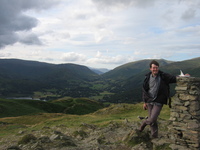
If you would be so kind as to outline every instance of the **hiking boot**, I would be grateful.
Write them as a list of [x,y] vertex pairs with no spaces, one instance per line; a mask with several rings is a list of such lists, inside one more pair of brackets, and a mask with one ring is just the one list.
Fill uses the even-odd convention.
[[149,118],[147,116],[145,117],[138,116],[137,118],[138,118],[141,120]]

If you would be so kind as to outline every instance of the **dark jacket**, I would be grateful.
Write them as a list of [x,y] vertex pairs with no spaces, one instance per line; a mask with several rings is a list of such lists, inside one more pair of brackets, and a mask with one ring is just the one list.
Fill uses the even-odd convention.
[[167,104],[167,100],[168,100],[170,94],[170,90],[169,85],[171,83],[176,83],[176,76],[171,75],[163,72],[161,71],[159,71],[158,74],[159,77],[160,75],[160,83],[157,94],[156,98],[154,100],[150,97],[148,93],[149,87],[149,81],[151,73],[150,71],[147,75],[146,73],[145,79],[143,85],[143,100],[145,103],[156,102],[163,104]]

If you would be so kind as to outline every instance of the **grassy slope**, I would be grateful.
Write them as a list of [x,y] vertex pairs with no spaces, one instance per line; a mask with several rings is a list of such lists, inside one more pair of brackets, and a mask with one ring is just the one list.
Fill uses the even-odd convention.
[[81,115],[86,114],[97,111],[97,110],[102,108],[105,107],[101,104],[95,101],[91,100],[87,98],[63,98],[56,100],[52,101],[53,104],[62,105],[60,106],[65,106],[64,113],[70,114],[74,114]]
[[14,117],[24,115],[29,115],[41,113],[58,113],[77,114],[85,114],[93,112],[101,108],[103,108],[103,105],[101,105],[97,102],[86,98],[61,98],[63,99],[54,100],[56,101],[47,102],[36,100],[14,100],[4,99],[0,99],[0,117]]
[[[91,124],[101,126],[105,126],[114,121],[115,122],[122,122],[126,119],[125,118],[132,122],[133,121],[139,121],[137,117],[138,115],[143,116],[147,116],[147,111],[142,110],[142,105],[143,104],[140,103],[136,104],[120,104],[112,105],[106,108],[101,109],[93,113],[88,114],[84,115],[73,115],[57,113],[43,113],[35,115],[29,115],[16,117],[0,118],[0,122],[1,126],[0,131],[0,137],[8,136],[12,134],[17,134],[19,131],[24,130],[28,130],[41,129],[44,127],[49,127],[61,125],[66,127],[73,128],[78,128],[83,123]],[[169,119],[169,110],[168,106],[164,106],[164,107],[160,115],[160,118],[165,119]]]
[[62,106],[46,102],[34,100],[16,100],[0,99],[0,117],[13,117],[30,114],[42,113],[49,112],[49,113],[54,112],[61,112],[64,108]]

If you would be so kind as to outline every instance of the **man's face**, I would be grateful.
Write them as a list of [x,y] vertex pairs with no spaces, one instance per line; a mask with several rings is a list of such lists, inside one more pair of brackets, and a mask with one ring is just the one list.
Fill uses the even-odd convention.
[[151,71],[153,76],[156,76],[158,74],[159,68],[159,67],[154,64],[152,64],[150,70]]

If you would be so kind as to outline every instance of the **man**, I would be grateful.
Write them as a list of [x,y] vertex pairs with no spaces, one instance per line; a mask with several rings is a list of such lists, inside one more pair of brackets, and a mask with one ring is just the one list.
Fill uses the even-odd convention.
[[158,136],[158,130],[157,119],[159,115],[161,110],[162,110],[163,104],[167,104],[167,101],[169,97],[169,84],[172,83],[176,83],[176,76],[173,76],[169,74],[163,72],[159,70],[159,64],[157,61],[153,60],[154,61],[150,62],[150,72],[145,77],[145,79],[143,85],[143,100],[144,102],[143,109],[148,110],[148,118],[145,120],[144,120],[139,129],[140,132],[142,132],[147,125],[150,125],[151,130],[151,134],[152,138],[157,138]]

